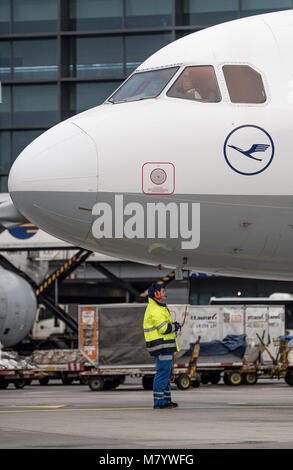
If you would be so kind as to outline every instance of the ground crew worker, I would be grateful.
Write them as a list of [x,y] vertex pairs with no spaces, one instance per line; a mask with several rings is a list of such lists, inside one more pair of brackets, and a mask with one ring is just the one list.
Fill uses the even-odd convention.
[[179,405],[171,401],[171,388],[169,380],[172,376],[172,364],[174,352],[179,351],[175,333],[181,328],[179,322],[173,322],[170,314],[165,302],[167,297],[164,283],[161,282],[151,285],[148,291],[149,300],[145,313],[143,325],[146,346],[150,354],[156,358],[156,373],[154,379],[153,390],[154,408],[174,408]]

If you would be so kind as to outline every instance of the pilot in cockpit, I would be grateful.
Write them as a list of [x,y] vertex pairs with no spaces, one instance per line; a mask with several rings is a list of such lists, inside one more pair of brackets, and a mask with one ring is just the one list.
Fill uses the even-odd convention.
[[196,87],[196,83],[192,78],[191,73],[187,70],[182,74],[180,82],[178,79],[178,86],[177,91],[179,95],[180,93],[180,97],[187,99],[194,100],[201,100],[202,98],[199,92]]
[[220,95],[214,71],[212,66],[190,66],[192,67],[187,67],[171,87],[166,96],[204,102],[211,102],[211,103],[220,101]]

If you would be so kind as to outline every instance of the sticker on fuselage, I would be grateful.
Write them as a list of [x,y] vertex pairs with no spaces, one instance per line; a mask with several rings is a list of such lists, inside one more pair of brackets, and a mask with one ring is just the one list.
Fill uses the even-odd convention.
[[272,161],[274,156],[274,144],[272,139],[268,132],[259,126],[251,125],[242,125],[231,131],[225,140],[224,147],[224,154],[226,162],[232,170],[242,175],[256,175],[262,172],[268,168]]
[[145,162],[142,167],[142,191],[144,194],[163,195],[169,195],[174,193],[175,189],[175,166],[170,162]]

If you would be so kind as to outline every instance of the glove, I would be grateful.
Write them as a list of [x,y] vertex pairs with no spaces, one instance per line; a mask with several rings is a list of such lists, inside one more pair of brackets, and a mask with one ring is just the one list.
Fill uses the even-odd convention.
[[174,322],[173,324],[175,328],[175,332],[177,332],[180,328],[180,324],[178,322]]

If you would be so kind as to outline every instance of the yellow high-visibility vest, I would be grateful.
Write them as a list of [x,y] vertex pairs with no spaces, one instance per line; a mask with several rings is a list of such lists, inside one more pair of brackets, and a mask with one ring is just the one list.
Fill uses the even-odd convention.
[[149,302],[145,312],[143,327],[146,344],[146,346],[151,355],[155,356],[160,354],[163,352],[174,352],[179,351],[178,342],[177,344],[175,329],[171,316],[167,307],[161,305],[151,298],[149,298]]

